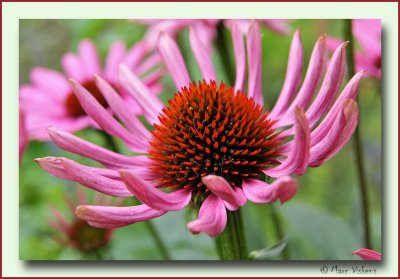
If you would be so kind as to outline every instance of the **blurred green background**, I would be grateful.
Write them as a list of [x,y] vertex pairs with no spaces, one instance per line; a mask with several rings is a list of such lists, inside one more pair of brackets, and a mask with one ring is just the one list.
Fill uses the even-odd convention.
[[[270,205],[259,205],[247,203],[243,211],[249,251],[256,250],[276,244],[280,239],[275,226],[277,218],[281,224],[281,235],[288,235],[288,243],[283,253],[271,259],[316,260],[357,260],[351,253],[358,248],[363,247],[362,213],[352,140],[335,157],[319,168],[310,168],[299,180],[299,190],[294,199],[282,206],[278,203]],[[59,234],[47,225],[47,219],[52,216],[47,206],[54,205],[69,219],[73,218],[64,201],[65,196],[75,197],[76,184],[53,177],[42,170],[32,159],[39,157],[60,156],[74,159],[83,164],[94,164],[90,160],[62,151],[52,143],[30,142],[20,166],[20,210],[19,214],[20,260],[54,260],[85,259],[83,255],[69,247],[62,246],[52,239]],[[130,47],[143,36],[146,27],[123,20],[21,20],[19,53],[20,65],[20,84],[29,83],[29,72],[35,65],[60,70],[60,58],[66,51],[75,51],[80,40],[90,38],[95,42],[100,54],[104,58],[111,43],[120,39]],[[373,249],[381,251],[381,97],[379,82],[371,78],[366,78],[361,82],[359,102],[361,117],[360,121],[365,157],[370,206]],[[168,247],[173,259],[195,260],[202,259],[218,259],[213,240],[206,235],[192,235],[185,227],[190,218],[190,212],[170,212],[152,222]],[[262,27],[262,44],[263,89],[266,107],[270,109],[276,100],[284,79],[291,36],[281,36]],[[115,230],[110,246],[103,251],[103,258],[121,260],[162,259],[144,224],[138,223]],[[314,44],[320,35],[325,34],[341,37],[342,22],[338,20],[295,20],[290,24],[293,30],[300,28],[304,51],[303,76]],[[188,35],[185,30],[178,38],[188,62],[188,66],[194,79],[199,79],[200,75],[192,56],[188,42]],[[106,145],[102,137],[92,130],[88,129],[77,133],[81,137],[102,145]],[[161,95],[164,102],[171,97],[175,90],[171,78],[165,78],[166,90]],[[213,58],[220,78],[224,76],[219,57],[215,52]],[[93,191],[86,191],[91,196]]]

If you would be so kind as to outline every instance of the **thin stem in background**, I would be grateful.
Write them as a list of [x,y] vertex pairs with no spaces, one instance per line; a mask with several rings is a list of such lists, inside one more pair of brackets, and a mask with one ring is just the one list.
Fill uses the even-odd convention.
[[[164,260],[171,260],[171,257],[168,251],[167,247],[158,233],[154,225],[151,221],[152,220],[148,220],[143,222],[148,230]],[[115,142],[113,137],[103,131],[99,131],[101,135],[102,135],[106,142],[106,143],[110,149],[119,154],[119,150],[117,145]]]
[[[270,207],[271,211],[272,219],[274,226],[275,231],[278,238],[278,241],[281,241],[285,236],[283,232],[283,229],[281,225],[281,219],[278,212],[277,211],[273,204],[271,204]],[[285,247],[282,252],[281,255],[284,260],[289,260],[289,255],[287,247]]]
[[[361,196],[363,212],[364,238],[366,248],[371,248],[370,219],[368,196],[368,192],[365,172],[364,159],[364,154],[361,137],[360,125],[361,115],[360,116],[358,124],[354,134],[354,146],[356,158],[356,164],[359,180],[359,189]],[[345,19],[343,23],[344,23],[344,39],[350,42],[348,47],[347,54],[348,74],[349,80],[353,77],[355,72],[354,61],[354,42],[352,34],[352,19]]]
[[229,55],[228,49],[229,49],[225,34],[224,29],[225,28],[223,23],[221,23],[217,25],[217,34],[216,43],[217,49],[221,58],[221,61],[224,68],[224,70],[230,86],[234,86],[235,82],[235,74],[234,67],[230,58]]

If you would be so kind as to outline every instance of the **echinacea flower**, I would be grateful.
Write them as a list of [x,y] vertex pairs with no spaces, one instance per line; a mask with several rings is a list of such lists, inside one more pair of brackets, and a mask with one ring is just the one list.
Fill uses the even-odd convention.
[[358,256],[364,260],[381,260],[381,253],[377,252],[376,251],[364,248],[360,248],[353,252],[352,254],[354,254]]
[[[65,198],[67,204],[72,213],[73,219],[72,221],[68,221],[69,217],[65,217],[59,210],[52,206],[50,208],[54,218],[49,219],[49,225],[62,234],[54,238],[59,243],[63,245],[70,246],[83,253],[89,253],[97,251],[108,245],[113,233],[113,229],[107,229],[92,227],[85,221],[76,217],[74,213],[77,203],[68,198]],[[93,203],[106,206],[113,204],[112,203],[111,197],[96,193]],[[77,190],[77,196],[80,204],[87,204],[87,199],[85,194],[82,190]],[[121,200],[116,202],[121,205]]]
[[[353,35],[361,47],[361,51],[356,51],[355,56],[355,71],[366,70],[366,75],[372,76],[378,79],[381,79],[381,21],[373,19],[353,19],[352,22],[352,29]],[[333,51],[341,43],[340,39],[329,37],[327,42],[328,48]]]
[[[94,83],[93,75],[98,74],[119,90],[119,94],[124,95],[117,82],[117,68],[120,63],[124,63],[137,74],[144,77],[145,81],[151,88],[152,94],[160,91],[160,84],[157,82],[162,70],[153,68],[159,63],[159,56],[151,52],[144,42],[140,42],[127,51],[123,42],[115,42],[111,47],[107,56],[104,68],[102,66],[94,44],[88,40],[84,40],[79,43],[77,54],[67,53],[62,57],[61,63],[65,73],[61,73],[47,68],[35,67],[30,74],[31,84],[20,86],[20,106],[25,114],[26,127],[29,138],[39,140],[48,140],[47,127],[54,125],[66,131],[73,132],[86,128],[93,123],[84,111],[74,94],[67,78],[72,78],[81,83],[104,107],[108,104]],[[140,113],[138,106],[133,101],[130,107],[130,111],[135,114]]]
[[[355,100],[362,72],[356,74],[337,97],[345,70],[345,44],[340,45],[333,55],[325,73],[326,52],[325,37],[321,37],[315,45],[302,86],[298,89],[302,75],[302,50],[299,31],[294,34],[290,52],[286,77],[281,93],[273,109],[269,113],[264,109],[261,84],[261,41],[258,23],[254,21],[247,32],[248,87],[244,91],[246,60],[244,36],[233,22],[232,34],[237,73],[235,85],[231,86],[218,81],[209,53],[199,40],[199,36],[194,29],[190,29],[190,44],[204,81],[196,82],[191,80],[176,42],[167,33],[159,37],[158,49],[164,62],[176,85],[177,91],[166,107],[148,89],[142,81],[123,64],[120,68],[120,83],[140,105],[147,119],[154,127],[151,133],[140,123],[133,123],[134,116],[128,116],[125,112],[126,105],[112,87],[101,78],[96,78],[96,83],[112,109],[128,129],[115,120],[84,87],[74,81],[74,90],[84,110],[104,130],[126,141],[129,135],[128,128],[136,138],[137,146],[132,149],[145,155],[129,156],[114,153],[55,128],[48,129],[51,138],[60,148],[92,159],[105,165],[107,169],[84,166],[65,158],[48,157],[36,160],[43,169],[53,175],[78,182],[85,186],[110,195],[122,197],[134,196],[144,204],[128,207],[78,206],[76,214],[96,227],[114,228],[158,217],[170,211],[183,209],[190,203],[199,209],[198,219],[190,222],[187,226],[192,233],[205,233],[213,237],[223,232],[227,221],[227,210],[236,211],[248,201],[256,203],[269,203],[279,200],[283,203],[291,199],[297,191],[297,181],[290,177],[291,174],[303,175],[308,167],[317,167],[335,155],[350,138],[358,122],[358,107]],[[270,184],[262,180],[265,175],[277,179]],[[316,92],[324,73],[324,78],[317,94]]]

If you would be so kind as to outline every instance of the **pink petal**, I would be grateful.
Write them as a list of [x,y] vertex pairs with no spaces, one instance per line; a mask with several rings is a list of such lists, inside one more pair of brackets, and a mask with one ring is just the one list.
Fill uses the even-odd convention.
[[319,83],[323,73],[324,72],[327,59],[326,36],[321,36],[315,45],[311,56],[307,72],[305,76],[304,81],[297,95],[294,100],[285,114],[281,115],[282,119],[279,120],[278,126],[284,126],[293,124],[294,118],[294,112],[296,107],[299,107],[301,109],[305,109],[308,105],[312,98]]
[[259,28],[258,23],[254,20],[248,30],[247,39],[247,44],[248,66],[249,70],[248,85],[248,97],[253,98],[257,104],[263,105],[263,99],[261,85],[262,85],[261,76],[261,64],[262,60],[261,55],[261,40]]
[[158,53],[154,53],[147,57],[142,61],[141,62],[134,71],[138,75],[143,75],[161,63],[161,58]]
[[262,24],[266,25],[269,29],[280,34],[289,34],[290,30],[290,28],[288,24],[291,21],[287,19],[261,19],[263,20],[258,20],[263,23]]
[[296,116],[296,120],[294,128],[295,130],[294,140],[290,144],[290,152],[288,156],[281,165],[271,169],[266,169],[262,171],[269,176],[276,178],[294,173],[294,171],[297,175],[301,175],[304,173],[309,162],[310,152],[310,128],[306,116],[302,110],[297,109],[295,113]]
[[298,181],[288,176],[284,176],[277,179],[271,184],[259,180],[249,179],[245,179],[242,184],[243,191],[246,197],[251,201],[255,203],[271,203],[279,199],[282,204],[289,200],[296,194],[298,186]]
[[144,58],[146,54],[149,50],[145,41],[140,41],[135,44],[128,52],[124,60],[124,62],[129,68],[133,69],[137,67],[140,61]]
[[316,129],[312,132],[311,137],[311,146],[313,146],[322,140],[326,135],[333,124],[337,115],[339,114],[343,106],[344,102],[348,99],[355,100],[358,92],[359,83],[361,79],[365,72],[366,71],[361,71],[354,75],[352,79],[348,83],[345,87],[337,100],[328,113],[324,119]]
[[146,118],[150,124],[158,123],[158,119],[157,117],[163,107],[163,105],[158,98],[153,95],[150,91],[136,75],[129,70],[127,66],[121,65],[119,69],[119,76],[121,84],[134,99],[139,105],[142,109]]
[[227,216],[225,207],[223,201],[219,198],[212,194],[210,194],[205,200],[201,206],[198,217],[199,218],[188,223],[187,227],[193,234],[197,234],[201,232],[205,233],[212,237],[214,237],[219,234],[223,232],[225,228],[227,220]]
[[62,57],[61,62],[62,66],[66,74],[67,78],[72,78],[78,81],[79,82],[84,82],[86,77],[81,61],[78,56],[72,53],[67,53]]
[[236,22],[237,21],[231,21],[231,32],[233,44],[235,58],[236,66],[236,74],[235,91],[239,90],[242,91],[244,90],[244,84],[246,68],[246,56],[243,35],[239,29]]
[[289,106],[290,102],[294,97],[301,80],[302,71],[303,55],[303,51],[300,36],[300,32],[296,31],[293,37],[290,49],[290,52],[287,67],[286,75],[284,83],[278,99],[271,112],[270,117],[274,119],[285,113]]
[[136,135],[129,132],[123,127],[110,114],[97,100],[91,93],[87,91],[84,87],[72,80],[71,80],[74,91],[82,107],[89,116],[106,132],[111,135],[121,138],[133,151],[140,152],[146,152],[148,148],[147,145],[147,141],[136,136]]
[[364,260],[381,260],[381,253],[377,252],[376,251],[364,248],[360,248],[353,252],[352,254],[354,254],[360,257]]
[[19,160],[21,161],[22,156],[28,143],[28,137],[25,125],[24,115],[20,109],[19,114]]
[[162,211],[156,210],[151,208],[146,205],[142,204],[142,205],[126,207],[104,206],[89,206],[83,205],[77,207],[76,212],[77,216],[82,219],[88,222],[91,226],[103,228],[116,228],[148,220],[164,215],[167,211]]
[[94,74],[102,74],[101,71],[100,63],[96,48],[92,42],[88,40],[84,40],[82,41],[81,41],[78,47],[78,52],[79,58],[82,63],[83,68],[85,71],[85,75],[87,79],[91,79],[92,78]]
[[109,80],[113,82],[117,82],[118,74],[118,67],[124,58],[126,53],[125,44],[119,41],[114,43],[113,44],[110,49],[106,59],[105,69],[104,72],[104,76]]
[[317,144],[311,148],[311,153],[310,166],[315,167],[321,165],[335,155],[347,142],[351,137],[355,130],[357,126],[359,113],[357,103],[353,100],[350,99],[345,101],[343,107],[331,129],[322,141]]
[[101,163],[107,166],[117,168],[129,168],[137,166],[142,167],[146,167],[149,161],[149,159],[145,156],[127,156],[123,155],[113,152],[91,143],[81,139],[71,134],[57,129],[53,127],[49,127],[47,130],[51,138],[57,146],[67,151],[86,157]]
[[43,90],[43,89],[49,94],[46,94],[47,98],[53,98],[60,101],[65,99],[66,95],[71,91],[70,85],[69,85],[65,76],[60,73],[53,70],[48,69],[39,67],[36,67],[31,70],[30,74],[30,78],[33,83],[39,88]]
[[333,55],[323,82],[320,90],[317,96],[306,113],[308,119],[311,127],[313,127],[319,120],[323,114],[327,112],[328,109],[331,105],[334,100],[341,85],[344,75],[346,62],[345,57],[345,48],[349,42],[345,42],[339,46]]
[[128,190],[123,182],[112,179],[99,174],[98,172],[94,171],[87,167],[79,164],[69,159],[63,158],[45,157],[47,158],[37,159],[35,160],[44,170],[53,175],[62,179],[74,181],[79,183],[89,188],[105,194],[114,196],[119,197],[130,197],[134,195]]
[[211,58],[211,54],[207,52],[207,50],[200,40],[198,35],[196,31],[192,28],[190,28],[189,32],[189,36],[191,48],[194,55],[199,66],[201,73],[202,76],[207,82],[211,80],[216,81],[216,76],[214,68],[212,62]]
[[126,103],[112,87],[112,86],[100,77],[96,75],[95,80],[97,86],[100,90],[107,101],[108,104],[111,108],[114,113],[119,117],[132,133],[143,140],[150,140],[150,133],[147,129],[134,115],[130,107]]
[[162,33],[159,38],[157,47],[164,62],[173,79],[178,90],[185,86],[189,86],[190,80],[189,74],[187,70],[186,66],[181,53],[175,41],[165,33]]
[[131,171],[127,170],[121,170],[120,173],[122,179],[125,183],[129,190],[140,200],[152,208],[160,210],[173,211],[183,209],[190,202],[191,198],[191,191],[184,189],[175,191],[171,193],[166,193],[159,190],[154,187]]
[[245,204],[247,200],[240,189],[240,188],[235,187],[235,191],[232,187],[223,177],[215,175],[207,175],[201,179],[205,185],[213,194],[222,199],[228,203],[228,207],[230,207],[230,210],[234,211]]

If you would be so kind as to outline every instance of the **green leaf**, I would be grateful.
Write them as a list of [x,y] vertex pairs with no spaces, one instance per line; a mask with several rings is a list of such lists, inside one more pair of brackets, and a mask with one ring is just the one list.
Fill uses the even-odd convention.
[[250,252],[249,257],[251,259],[257,260],[261,260],[274,257],[278,255],[283,251],[286,246],[288,242],[288,238],[286,235],[285,237],[275,244],[266,248],[259,250],[257,250]]

